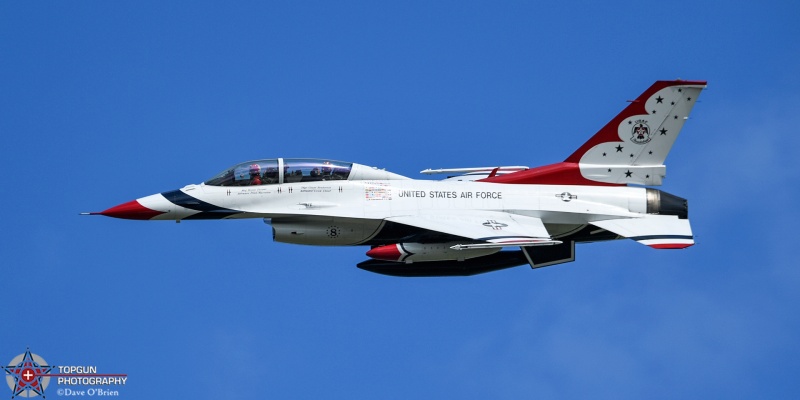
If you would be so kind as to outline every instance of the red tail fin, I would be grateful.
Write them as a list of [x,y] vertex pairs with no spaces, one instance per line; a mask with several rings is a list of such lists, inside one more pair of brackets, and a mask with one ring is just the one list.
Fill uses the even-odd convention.
[[486,178],[482,182],[528,184],[601,185],[624,185],[629,184],[660,185],[665,175],[666,168],[663,163],[706,82],[676,80],[672,81],[657,81],[594,135],[563,162],[540,167],[505,175]]

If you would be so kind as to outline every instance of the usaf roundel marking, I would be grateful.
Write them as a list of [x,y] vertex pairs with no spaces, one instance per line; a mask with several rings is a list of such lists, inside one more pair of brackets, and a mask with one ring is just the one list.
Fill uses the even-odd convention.
[[631,133],[631,141],[636,144],[642,145],[648,143],[652,138],[652,134],[649,126],[646,120],[640,120],[642,119],[634,121]]
[[495,221],[496,220],[487,220],[487,221],[482,224],[482,225],[490,228],[494,230],[503,230],[501,229],[508,226],[508,225],[504,223]]

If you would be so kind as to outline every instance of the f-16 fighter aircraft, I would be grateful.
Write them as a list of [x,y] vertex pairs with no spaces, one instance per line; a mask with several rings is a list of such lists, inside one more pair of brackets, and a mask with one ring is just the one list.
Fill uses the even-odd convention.
[[647,186],[661,185],[666,169],[664,162],[706,81],[656,81],[655,83],[561,163],[532,168],[521,166],[424,170],[422,174],[458,174],[443,180],[418,180],[360,164],[323,159],[279,158],[250,161],[231,166],[205,182],[140,198],[90,215],[142,220],[176,220],[262,218],[271,228],[276,242],[329,246],[370,246],[368,260],[357,264],[360,269],[394,276],[436,276],[471,275],[527,264],[534,269],[575,260],[575,244],[628,238],[656,249],[682,249],[694,244],[686,199]]

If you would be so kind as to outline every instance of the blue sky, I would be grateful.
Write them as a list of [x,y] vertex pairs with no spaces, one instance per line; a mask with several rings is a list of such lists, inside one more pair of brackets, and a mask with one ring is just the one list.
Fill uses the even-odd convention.
[[[796,234],[800,139],[800,50],[800,5],[795,2],[395,2],[48,2],[10,1],[0,3],[0,127],[3,171],[0,287],[5,294],[0,333],[0,364],[29,348],[55,365],[96,365],[101,372],[130,374],[124,398],[796,398],[800,392],[800,325]],[[254,158],[323,157],[372,165],[415,178],[421,169],[493,165],[541,165],[561,161],[655,80],[676,78],[709,81],[671,154],[663,190],[688,198],[697,245],[684,251],[656,251],[631,241],[578,246],[575,263],[538,270],[523,267],[467,278],[405,279],[374,275],[356,268],[367,249],[303,247],[272,242],[270,229],[259,220],[237,221],[138,222],[78,215],[210,178],[225,167]]]

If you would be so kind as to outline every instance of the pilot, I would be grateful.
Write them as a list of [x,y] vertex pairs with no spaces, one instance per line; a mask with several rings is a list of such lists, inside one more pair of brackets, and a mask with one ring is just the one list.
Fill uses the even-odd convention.
[[268,167],[270,168],[267,168],[264,174],[264,179],[268,184],[273,183],[277,183],[279,177],[277,168],[272,167]]
[[250,166],[250,185],[261,185],[262,183],[261,177],[260,174],[260,166],[257,164],[253,164],[251,165]]
[[346,174],[346,170],[342,168],[335,168],[332,173],[332,179],[337,180],[341,180],[345,179]]

